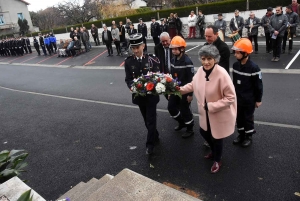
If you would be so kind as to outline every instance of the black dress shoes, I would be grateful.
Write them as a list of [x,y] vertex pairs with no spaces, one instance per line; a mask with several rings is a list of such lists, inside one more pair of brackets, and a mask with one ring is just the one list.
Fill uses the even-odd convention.
[[252,143],[252,136],[246,136],[245,140],[242,142],[241,146],[244,147],[249,147]]
[[146,150],[146,155],[150,155],[153,154],[153,147],[147,147]]
[[178,126],[177,125],[174,129],[175,131],[179,131],[185,127],[187,126],[184,124],[179,123]]
[[233,144],[236,145],[237,145],[243,142],[244,140],[244,136],[238,135],[238,136],[234,141],[233,139]]

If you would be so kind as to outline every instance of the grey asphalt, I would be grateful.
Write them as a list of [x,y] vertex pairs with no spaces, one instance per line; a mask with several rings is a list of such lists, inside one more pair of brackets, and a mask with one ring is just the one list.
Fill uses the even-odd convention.
[[[149,158],[145,155],[145,138],[146,132],[140,112],[136,107],[132,107],[131,96],[124,82],[125,74],[123,68],[111,70],[64,68],[48,68],[37,66],[11,65],[2,64],[0,68],[0,120],[1,124],[0,135],[1,150],[6,149],[24,149],[29,152],[27,172],[20,178],[28,180],[28,185],[48,200],[54,200],[81,181],[89,181],[92,177],[101,178],[105,173],[115,175],[123,169],[128,168],[159,182],[168,182],[199,194],[199,198],[206,200],[250,201],[255,200],[263,201],[276,200],[300,200],[294,193],[299,192],[300,180],[300,149],[299,145],[300,129],[285,127],[279,124],[300,126],[299,114],[300,110],[300,83],[299,74],[275,74],[269,73],[263,74],[264,90],[263,104],[255,113],[256,121],[274,123],[279,126],[271,126],[264,124],[256,124],[257,133],[254,137],[254,142],[252,146],[246,149],[232,145],[235,134],[225,139],[223,159],[223,166],[219,173],[213,175],[209,172],[212,162],[202,157],[209,152],[202,147],[203,141],[199,133],[199,125],[195,126],[195,135],[190,139],[181,139],[181,132],[172,131],[176,124],[165,111],[167,103],[163,96],[158,106],[158,129],[160,133],[160,143],[155,150],[154,156]],[[266,59],[256,60],[260,66],[265,67],[264,63],[270,63]],[[198,114],[194,100],[192,106],[193,113]],[[74,60],[80,62],[77,56]],[[275,68],[273,63],[269,68]],[[115,103],[124,105],[111,105]],[[197,123],[198,117],[194,116]],[[45,96],[48,94],[57,96]],[[41,93],[36,94],[26,92]],[[14,91],[9,89],[21,90]],[[93,100],[89,102],[84,100]]]

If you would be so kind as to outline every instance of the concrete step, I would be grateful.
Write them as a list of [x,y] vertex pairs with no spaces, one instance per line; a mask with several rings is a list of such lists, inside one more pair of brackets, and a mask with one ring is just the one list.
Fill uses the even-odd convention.
[[81,192],[85,189],[86,183],[82,182],[78,183],[75,187],[72,188],[67,192],[61,196],[60,197],[58,200],[67,199],[65,198],[70,198],[72,200],[76,198],[75,195],[76,197],[77,192]]
[[112,179],[115,178],[111,175],[107,174],[105,175],[101,178],[88,187],[81,195],[74,199],[74,201],[82,201],[84,200],[96,191],[101,188],[101,187]]
[[[32,189],[21,180],[17,177],[14,177],[9,180],[5,182],[0,185],[0,196],[5,196],[11,201],[16,201],[24,192],[30,190],[28,189]],[[33,195],[33,201],[46,201],[46,200],[33,190],[31,190],[31,195]]]
[[102,201],[121,200],[132,201],[141,200],[145,200],[182,201],[199,201],[199,199],[193,197],[150,179],[144,176],[134,172],[128,169],[124,169],[112,179],[91,195],[83,201]]

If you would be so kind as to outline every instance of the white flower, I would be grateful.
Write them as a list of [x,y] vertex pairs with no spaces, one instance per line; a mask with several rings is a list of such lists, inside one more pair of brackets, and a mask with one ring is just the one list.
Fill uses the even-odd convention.
[[144,85],[145,88],[147,85],[147,81]]
[[161,79],[160,83],[165,84],[166,83],[166,79],[164,78],[162,79]]
[[132,85],[131,90],[134,94],[135,93],[137,92],[136,88],[137,87],[133,86]]
[[155,88],[157,93],[159,94],[164,93],[166,89],[165,87],[166,86],[161,83],[157,83],[156,87]]

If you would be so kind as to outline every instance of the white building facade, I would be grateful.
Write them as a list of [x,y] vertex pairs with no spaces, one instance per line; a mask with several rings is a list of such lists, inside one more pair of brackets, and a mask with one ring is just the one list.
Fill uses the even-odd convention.
[[31,19],[28,8],[29,3],[24,0],[0,0],[0,35],[3,35],[17,33],[19,32],[18,19],[25,19],[28,21],[29,29],[30,31],[34,31]]

